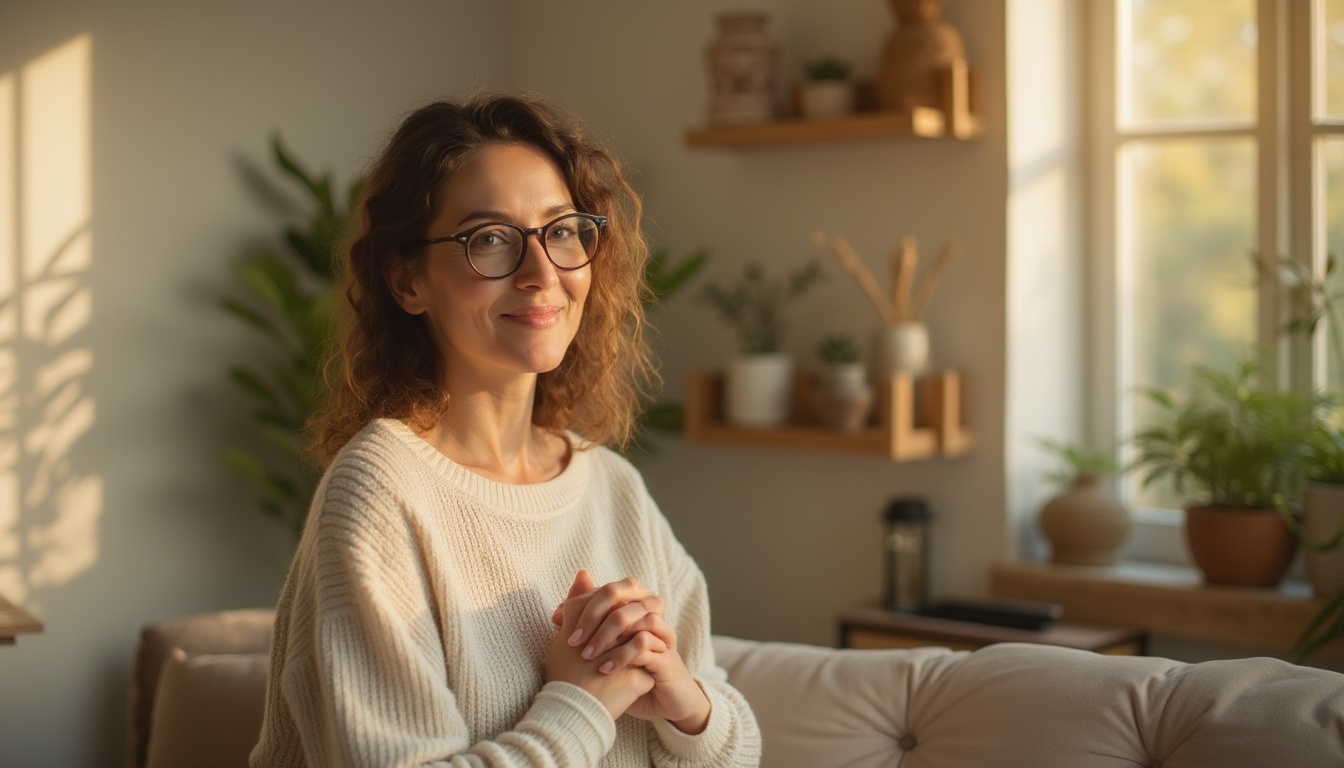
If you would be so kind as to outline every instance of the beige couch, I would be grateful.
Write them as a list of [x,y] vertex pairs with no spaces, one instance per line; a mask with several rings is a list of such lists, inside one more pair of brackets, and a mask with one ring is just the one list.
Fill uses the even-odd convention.
[[[754,707],[764,736],[764,767],[1037,768],[1235,767],[1312,768],[1344,765],[1344,675],[1262,658],[1189,664],[1158,658],[1112,657],[1037,645],[1005,644],[970,653],[931,648],[908,651],[856,651],[715,637],[717,658]],[[242,766],[259,729],[272,616],[268,609],[217,613],[163,622],[145,628],[137,655],[131,691],[129,768]]]

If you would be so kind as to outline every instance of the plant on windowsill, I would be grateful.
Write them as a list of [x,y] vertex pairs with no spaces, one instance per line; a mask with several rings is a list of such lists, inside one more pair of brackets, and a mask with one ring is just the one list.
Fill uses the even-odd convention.
[[[1327,411],[1318,422],[1308,481],[1301,496],[1300,522],[1282,508],[1281,513],[1303,547],[1309,581],[1316,596],[1323,598],[1322,608],[1300,635],[1289,655],[1300,663],[1334,639],[1344,637],[1344,470],[1344,414],[1336,408]],[[1329,286],[1337,270],[1334,255],[1327,255],[1323,276],[1314,275],[1311,266],[1301,260],[1286,256],[1277,258],[1279,280],[1290,289],[1290,301],[1297,310],[1285,327],[1285,331],[1311,341],[1323,320],[1329,346],[1337,364],[1344,364],[1344,332],[1335,300],[1340,295]],[[1263,279],[1267,277],[1262,260],[1255,258]]]
[[1049,438],[1039,438],[1037,443],[1056,458],[1058,466],[1047,474],[1045,479],[1060,490],[1042,506],[1038,516],[1038,525],[1051,546],[1051,561],[1059,564],[1089,566],[1109,566],[1118,563],[1132,525],[1131,514],[1114,493],[1110,482],[1119,470],[1113,452],[1093,451]]
[[1131,467],[1145,472],[1144,486],[1167,478],[1178,493],[1191,492],[1195,497],[1186,507],[1185,534],[1192,557],[1208,584],[1273,587],[1282,579],[1296,550],[1296,541],[1277,510],[1297,498],[1311,466],[1318,420],[1327,402],[1322,396],[1262,389],[1256,384],[1256,366],[1244,363],[1231,373],[1195,365],[1188,391],[1179,399],[1162,390],[1149,389],[1144,393],[1160,412],[1154,423],[1131,438],[1138,457]]
[[810,261],[784,278],[770,277],[758,263],[747,263],[741,279],[729,284],[706,282],[700,294],[701,301],[710,306],[736,332],[740,353],[729,365],[726,377],[725,415],[731,424],[747,427],[778,427],[787,421],[792,391],[792,360],[783,347],[787,329],[786,308],[824,278],[818,263]]
[[812,393],[812,406],[816,419],[825,426],[849,433],[860,432],[866,424],[874,406],[873,387],[869,384],[858,343],[852,335],[835,333],[825,336],[816,349],[816,353],[823,366],[818,388]]

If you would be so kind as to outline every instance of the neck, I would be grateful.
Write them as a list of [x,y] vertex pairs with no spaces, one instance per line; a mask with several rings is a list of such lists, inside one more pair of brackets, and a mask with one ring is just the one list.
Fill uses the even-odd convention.
[[568,459],[568,443],[563,438],[537,426],[532,422],[537,379],[534,374],[519,379],[505,387],[485,387],[461,381],[449,382],[450,401],[448,410],[423,437],[450,459],[476,473],[496,481],[517,484],[531,484],[551,479],[562,471]]

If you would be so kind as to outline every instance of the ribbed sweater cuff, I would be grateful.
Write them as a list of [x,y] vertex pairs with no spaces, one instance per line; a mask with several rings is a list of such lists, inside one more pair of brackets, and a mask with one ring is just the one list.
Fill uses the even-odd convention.
[[731,705],[711,686],[700,683],[712,706],[705,730],[695,735],[684,734],[668,721],[659,719],[653,721],[654,728],[665,749],[676,758],[697,764],[712,765],[717,763],[713,759],[723,751],[732,734],[732,718],[729,714]]
[[567,683],[554,681],[545,684],[536,697],[533,705],[518,726],[519,730],[534,730],[546,734],[553,743],[556,753],[562,757],[561,764],[595,766],[614,744],[616,736],[615,724],[608,710],[593,696],[577,686]]

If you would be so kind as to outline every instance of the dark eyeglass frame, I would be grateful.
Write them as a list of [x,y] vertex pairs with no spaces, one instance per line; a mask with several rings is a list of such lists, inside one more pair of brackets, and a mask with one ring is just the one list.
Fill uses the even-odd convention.
[[[547,249],[545,233],[554,225],[564,220],[577,217],[592,221],[600,232],[608,223],[608,216],[578,212],[564,214],[539,227],[527,228],[506,222],[488,222],[477,225],[454,235],[425,239],[420,244],[426,246],[444,242],[456,242],[462,245],[469,265],[478,275],[485,279],[501,279],[507,277],[517,271],[525,258],[527,238],[535,234],[548,260],[558,269],[569,271],[580,269],[591,263],[596,251],[583,263],[575,266],[563,266],[555,262]],[[501,226],[508,227],[519,232],[521,245],[514,265],[502,275],[484,275],[472,261],[468,245],[471,237],[480,230],[492,226],[496,227]]]

